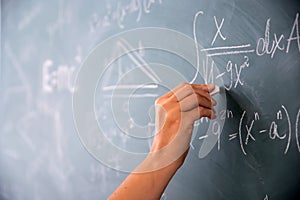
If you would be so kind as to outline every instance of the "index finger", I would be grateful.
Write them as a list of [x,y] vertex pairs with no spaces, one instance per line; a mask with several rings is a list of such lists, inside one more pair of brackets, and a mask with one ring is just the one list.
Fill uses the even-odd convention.
[[209,93],[213,91],[215,87],[215,85],[213,84],[191,84],[191,86],[192,86],[194,90],[199,92],[199,90],[201,90]]

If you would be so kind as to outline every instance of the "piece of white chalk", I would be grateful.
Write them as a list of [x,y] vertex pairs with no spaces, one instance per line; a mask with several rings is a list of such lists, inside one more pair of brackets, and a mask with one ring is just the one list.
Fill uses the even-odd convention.
[[211,97],[212,96],[220,92],[220,89],[216,84],[215,87],[213,91],[211,92],[210,93]]

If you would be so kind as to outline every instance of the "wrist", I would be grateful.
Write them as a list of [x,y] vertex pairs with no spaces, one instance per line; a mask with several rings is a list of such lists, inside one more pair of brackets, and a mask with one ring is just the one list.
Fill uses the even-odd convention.
[[161,151],[150,152],[140,166],[139,171],[140,172],[151,172],[168,170],[175,173],[181,167],[184,162],[185,155],[183,155],[178,158],[176,158],[173,154],[174,158],[170,157],[171,154],[170,153],[163,150],[159,150]]

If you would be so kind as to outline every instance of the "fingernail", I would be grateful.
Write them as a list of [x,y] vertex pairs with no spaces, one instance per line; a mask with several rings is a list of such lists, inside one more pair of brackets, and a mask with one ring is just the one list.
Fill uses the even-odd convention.
[[213,98],[211,101],[213,106],[216,106],[217,104],[217,103]]
[[207,86],[209,91],[210,91],[214,90],[215,86],[214,84],[208,84]]

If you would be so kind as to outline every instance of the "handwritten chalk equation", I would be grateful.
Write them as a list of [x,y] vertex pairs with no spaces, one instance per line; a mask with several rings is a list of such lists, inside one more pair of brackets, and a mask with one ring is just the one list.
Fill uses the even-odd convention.
[[78,71],[78,66],[82,61],[82,50],[80,46],[77,46],[76,51],[77,51],[76,55],[73,60],[75,61],[76,65],[64,64],[59,64],[57,67],[52,59],[47,59],[43,62],[42,67],[42,88],[44,92],[48,93],[52,93],[55,91],[66,91],[72,93],[74,92],[74,83],[76,72],[77,69]]
[[[201,24],[198,20],[201,17],[206,17],[204,11],[199,11],[194,15],[193,28],[193,35],[197,57],[197,63],[196,61],[197,73],[200,69],[201,64],[202,65],[205,83],[214,83],[214,80],[218,79],[226,75],[230,77],[230,82],[229,86],[225,86],[225,89],[229,90],[239,86],[243,86],[242,75],[246,69],[250,67],[250,60],[248,54],[254,53],[259,56],[269,55],[272,60],[275,57],[276,53],[280,51],[287,54],[291,51],[291,44],[295,42],[300,54],[300,45],[299,22],[299,13],[296,13],[293,25],[291,27],[289,35],[273,33],[271,27],[271,18],[266,19],[265,31],[263,36],[257,39],[256,44],[254,45],[247,43],[225,46],[214,46],[217,40],[222,42],[230,38],[222,30],[223,26],[225,26],[226,22],[225,18],[219,19],[215,16],[213,16],[213,26],[216,30],[214,35],[211,39],[211,46],[207,48],[199,49],[198,42],[198,38],[200,34],[205,35],[204,29],[202,29]],[[227,61],[227,65],[222,67],[225,70],[219,74],[214,75],[215,68],[217,67],[213,60],[206,59],[201,61],[200,58],[200,52],[206,52],[207,57],[211,57],[233,55],[243,55],[244,61],[242,64],[234,63],[230,60]],[[193,83],[195,81],[196,75],[192,82]],[[208,23],[211,19],[207,19]]]
[[[206,84],[210,83],[214,83],[216,80],[221,78],[225,76],[229,77],[229,81],[228,85],[224,85],[224,88],[229,91],[229,90],[233,88],[237,88],[239,86],[243,86],[244,84],[243,77],[244,75],[250,67],[249,57],[244,55],[242,63],[235,63],[230,60],[228,60],[227,64],[223,72],[217,66],[213,60],[206,59],[203,63],[203,69],[202,67],[203,73],[203,77],[204,81]],[[215,73],[218,72],[220,73]]]
[[[299,109],[297,114],[295,120],[291,119],[290,115],[286,107],[283,104],[280,109],[274,115],[274,120],[269,123],[267,127],[254,131],[255,124],[260,120],[260,115],[258,112],[254,112],[251,120],[246,120],[251,122],[250,123],[244,124],[247,113],[249,117],[249,114],[245,109],[242,114],[239,120],[239,124],[233,132],[228,135],[228,141],[232,141],[235,139],[239,140],[240,148],[244,155],[248,155],[245,148],[249,143],[251,139],[254,143],[256,141],[255,136],[262,134],[267,134],[271,140],[277,140],[285,142],[284,154],[288,154],[287,153],[291,145],[292,137],[295,137],[296,145],[300,154],[299,131],[300,109]],[[213,135],[216,135],[218,138],[218,150],[220,150],[220,145],[221,143],[220,138],[221,132],[220,126],[218,121],[213,121]],[[222,110],[219,114],[221,120],[229,119],[235,117],[231,110]],[[280,131],[279,124],[286,124],[289,130]],[[198,138],[200,140],[207,138],[210,135],[205,135]],[[205,121],[199,120],[195,125],[197,126]],[[242,134],[245,130],[247,134]],[[293,132],[292,127],[295,127],[294,131]],[[292,124],[294,121],[294,125]]]
[[74,76],[75,67],[73,66],[70,67],[66,65],[59,65],[55,71],[55,69],[51,70],[53,68],[53,61],[49,59],[43,63],[43,80],[42,85],[43,87],[43,91],[50,93],[54,91],[55,88],[59,91],[67,90],[65,91],[73,92],[74,88],[72,81],[72,77]]
[[[266,19],[265,31],[264,36],[257,39],[256,44],[256,48],[252,48],[252,46],[250,43],[230,46],[223,46],[203,49],[200,51],[205,51],[209,52],[207,56],[211,57],[216,56],[220,56],[236,54],[240,54],[251,53],[255,52],[257,56],[261,56],[266,54],[273,58],[277,50],[278,51],[285,51],[285,53],[289,53],[292,42],[296,42],[297,48],[300,53],[300,45],[299,22],[299,13],[296,13],[295,19],[290,32],[289,36],[285,39],[286,38],[283,33],[279,35],[275,32],[272,36],[271,27],[271,18]],[[222,28],[224,24],[225,20],[223,17],[220,21],[215,17],[217,16],[213,16],[214,22],[214,26],[216,27],[216,31],[211,43],[211,47],[213,46],[218,38],[221,38],[222,41],[225,41],[228,37],[222,32]],[[196,31],[196,24],[198,17],[204,15],[204,11],[200,11],[195,14],[193,25],[194,41],[198,42]]]
[[282,51],[286,50],[284,52],[289,53],[291,42],[296,41],[297,43],[298,49],[300,53],[300,47],[299,26],[298,20],[299,16],[299,13],[297,13],[289,36],[286,40],[286,47],[284,44],[284,36],[282,33],[278,38],[278,34],[274,33],[272,41],[270,41],[270,25],[271,19],[269,18],[266,23],[265,32],[265,34],[263,38],[259,38],[257,42],[256,51],[256,55],[261,56],[267,54],[272,58],[274,57],[275,53],[277,50]]
[[140,21],[143,14],[148,14],[151,10],[151,6],[154,4],[162,4],[162,0],[131,0],[131,1],[127,3],[123,3],[123,1],[118,1],[116,6],[114,7],[109,3],[107,3],[106,8],[106,12],[104,16],[100,16],[100,14],[96,13],[93,14],[92,18],[89,23],[90,31],[92,33],[97,32],[95,31],[100,30],[104,27],[107,27],[114,23],[118,23],[117,24],[121,29],[125,28],[124,22],[127,16],[130,17],[128,16],[136,15],[136,22]]

